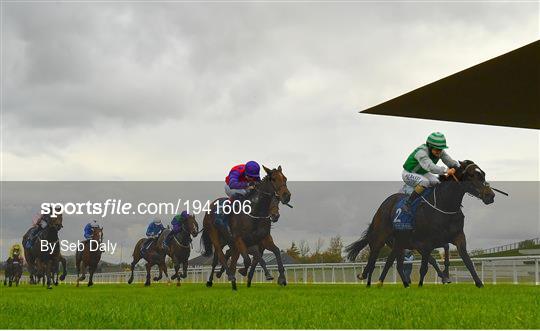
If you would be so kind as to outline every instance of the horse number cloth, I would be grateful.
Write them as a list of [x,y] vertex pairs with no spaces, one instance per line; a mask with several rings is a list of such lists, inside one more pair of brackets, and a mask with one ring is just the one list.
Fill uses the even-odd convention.
[[[416,213],[418,206],[422,203],[422,199],[420,196],[412,202],[408,213],[403,211],[403,206],[409,198],[409,195],[404,195],[396,204],[394,209],[393,226],[394,230],[401,231],[410,230],[414,229],[414,216]],[[428,196],[432,192],[432,188],[426,188],[422,194],[423,198],[424,197]]]

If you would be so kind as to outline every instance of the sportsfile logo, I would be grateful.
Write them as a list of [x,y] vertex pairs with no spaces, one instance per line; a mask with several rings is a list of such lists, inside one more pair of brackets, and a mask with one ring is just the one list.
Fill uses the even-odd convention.
[[41,204],[41,214],[46,215],[50,215],[53,219],[62,214],[71,215],[96,215],[104,218],[111,215],[163,215],[178,214],[185,210],[189,213],[198,214],[212,211],[218,214],[230,214],[251,213],[251,203],[249,200],[241,201],[237,200],[233,201],[228,200],[222,201],[218,201],[184,200],[180,198],[174,203],[170,202],[142,202],[135,204],[135,209],[133,203],[129,202],[125,202],[120,199],[109,198],[102,202],[94,202],[90,201],[82,202],[69,202],[65,203],[53,202],[45,202]]

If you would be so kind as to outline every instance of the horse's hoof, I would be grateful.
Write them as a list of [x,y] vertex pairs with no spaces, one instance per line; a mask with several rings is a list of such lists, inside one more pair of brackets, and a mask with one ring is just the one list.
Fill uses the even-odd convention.
[[228,276],[228,280],[232,282],[236,282],[236,278],[233,274],[232,276]]
[[238,269],[239,274],[240,274],[245,277],[247,274],[247,270],[245,268],[242,268]]
[[366,279],[361,275],[363,274],[358,274],[356,275],[357,279],[362,280]]
[[446,277],[442,279],[442,283],[445,284],[449,284],[453,282],[448,278]]
[[381,287],[383,287],[383,281],[378,281],[376,285],[376,286],[380,288]]
[[249,281],[247,284],[248,289],[249,288],[251,287],[251,283]]
[[59,279],[61,280],[59,281],[64,281],[66,276],[67,275],[61,275]]
[[93,286],[93,283],[88,283],[87,287],[88,286],[89,287]]
[[281,276],[279,277],[278,278],[278,284],[281,286],[286,286],[287,284],[287,282],[285,278]]
[[175,280],[178,276],[176,274],[171,276],[171,280]]
[[53,285],[58,286],[59,282],[58,283],[57,281],[53,283],[55,284]]
[[409,283],[405,283],[404,286],[404,288],[409,288],[410,286],[410,284]]
[[237,291],[237,287],[236,282],[235,280],[232,284],[232,290]]
[[181,286],[181,282],[180,284],[179,280],[176,284],[177,287]]
[[51,287],[53,286],[49,285],[48,284],[47,289],[51,290],[53,288]]
[[128,284],[130,284],[134,281],[133,280],[131,277],[128,281]]
[[146,287],[150,286],[150,282],[145,282],[144,286]]
[[179,276],[183,279],[187,278],[187,274],[182,274]]
[[272,275],[266,275],[266,279],[267,281],[271,281],[275,279],[274,278]]
[[475,283],[476,287],[480,288],[484,287],[483,283],[481,282],[477,283]]
[[216,278],[219,278],[217,279],[221,278],[222,274],[221,272],[218,272],[215,274]]
[[160,280],[160,278],[158,277],[154,277],[153,280],[154,281],[156,282]]
[[212,287],[213,283],[214,282],[208,281],[206,283],[206,287]]

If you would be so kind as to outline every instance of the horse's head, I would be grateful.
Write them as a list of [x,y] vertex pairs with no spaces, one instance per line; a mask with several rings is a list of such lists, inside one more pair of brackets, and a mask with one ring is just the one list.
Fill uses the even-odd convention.
[[272,185],[275,193],[281,203],[285,204],[289,203],[291,197],[291,193],[289,191],[287,187],[287,179],[282,172],[281,165],[276,169],[269,169],[263,165],[263,168],[267,174],[265,180],[269,181]]
[[185,219],[184,224],[185,228],[186,226],[187,231],[192,237],[196,237],[198,235],[199,231],[198,223],[197,222],[194,215],[191,214]]
[[92,233],[92,239],[101,242],[103,239],[103,228],[101,227],[94,227]]
[[486,204],[490,204],[494,202],[494,198],[495,194],[491,188],[489,184],[485,179],[485,172],[477,165],[472,161],[466,160],[464,161],[460,161],[460,166],[456,170],[456,177],[464,186],[466,192],[482,200]]
[[61,211],[60,207],[57,207],[55,208],[56,212],[56,217],[50,217],[50,221],[48,223],[49,226],[55,227],[58,231],[63,228],[63,215],[59,212]]

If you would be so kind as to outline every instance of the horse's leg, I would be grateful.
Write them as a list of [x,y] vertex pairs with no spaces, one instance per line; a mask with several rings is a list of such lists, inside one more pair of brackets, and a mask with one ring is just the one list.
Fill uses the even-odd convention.
[[60,275],[60,281],[64,281],[67,274],[67,263],[66,259],[62,256],[60,254],[60,261],[62,265],[62,275]]
[[259,264],[261,260],[262,262],[261,252],[258,247],[254,250],[254,254],[252,262],[248,273],[247,286],[247,287],[251,287],[251,284],[254,274],[257,264]]
[[442,284],[451,283],[450,277],[449,274],[449,268],[450,264],[449,259],[449,244],[445,244],[447,245],[444,245],[444,264],[445,268],[443,272],[444,277],[442,282],[444,283]]
[[[214,272],[218,262],[218,256],[216,252],[214,252],[212,264],[212,268],[208,279],[206,285],[207,287],[211,287],[213,284],[213,280]],[[224,268],[223,265],[222,268]]]
[[471,260],[466,249],[466,239],[464,233],[460,233],[456,238],[454,242],[462,259],[467,268],[471,274],[475,282],[475,285],[480,288],[483,287],[483,284],[475,270],[474,265]]
[[158,265],[158,276],[153,278],[154,281],[158,281],[162,279],[163,275],[163,272],[162,265],[161,261],[159,261],[155,263]]
[[431,251],[432,250],[427,250],[423,249],[418,251],[422,254],[422,257],[420,270],[420,274],[419,287],[423,286],[424,279],[428,269],[428,262]]
[[130,269],[131,273],[129,278],[128,280],[128,284],[130,284],[133,282],[134,274],[134,270],[136,265],[140,260],[141,259],[139,255],[140,254],[134,254],[133,259],[130,265]]
[[[220,270],[219,269],[216,273],[216,277],[219,278],[220,278],[223,273],[224,271],[225,273],[225,266],[223,265],[221,265]],[[227,251],[225,253],[225,257],[227,261],[230,259],[231,255],[231,249],[227,249]]]
[[445,276],[438,263],[434,257],[430,254],[428,258],[428,263],[433,266],[439,278],[440,277],[444,282]]
[[235,274],[236,272],[236,266],[238,259],[240,255],[237,249],[233,249],[232,255],[230,261],[229,270],[229,279],[231,282],[232,289],[236,291],[237,289]]
[[86,276],[86,271],[87,265],[85,261],[83,261],[85,260],[81,261],[81,275],[78,279],[78,281],[82,281],[85,280]]
[[150,272],[151,274],[151,268],[152,266],[149,261],[148,263],[147,261],[146,266],[146,280],[144,285],[146,286],[150,286],[151,282],[150,281],[151,277]]
[[270,272],[268,271],[266,263],[262,257],[263,257],[264,247],[261,247],[260,250],[261,257],[259,263],[259,264],[263,270],[265,275],[265,279],[268,281],[270,281],[274,279],[274,278]]
[[394,243],[394,247],[393,245],[392,250],[387,258],[385,265],[380,275],[379,279],[378,286],[382,286],[385,278],[389,270],[393,264],[395,259],[397,255],[398,246],[395,241]]
[[93,285],[93,276],[97,266],[97,262],[94,266],[94,264],[90,264],[89,267],[89,279],[88,284],[87,286],[89,287]]
[[52,289],[52,261],[50,260],[46,263],[45,274],[46,272],[47,284],[47,289]]
[[375,268],[376,260],[378,256],[381,249],[385,244],[384,240],[379,240],[372,243],[374,244],[370,243],[370,252],[367,265],[366,266],[362,276],[367,275],[367,281],[366,286],[369,287],[371,286],[371,279],[373,272]]
[[280,249],[276,246],[272,239],[271,235],[270,235],[263,239],[262,243],[264,248],[272,252],[275,256],[279,274],[277,283],[280,285],[285,286],[287,285],[287,282],[285,274],[285,269],[282,261]]
[[405,276],[404,271],[404,252],[405,251],[401,250],[397,253],[396,260],[397,258],[397,265],[396,267],[399,275],[405,288],[409,287],[410,284],[408,278]]
[[219,235],[216,229],[214,228],[210,228],[209,235],[211,240],[214,247],[214,254],[217,254],[219,262],[224,266],[228,276],[229,281],[234,282],[234,286],[232,287],[236,287],[236,280],[235,273],[232,273],[230,269],[227,265],[227,261],[224,254],[223,253],[222,248],[220,242]]

